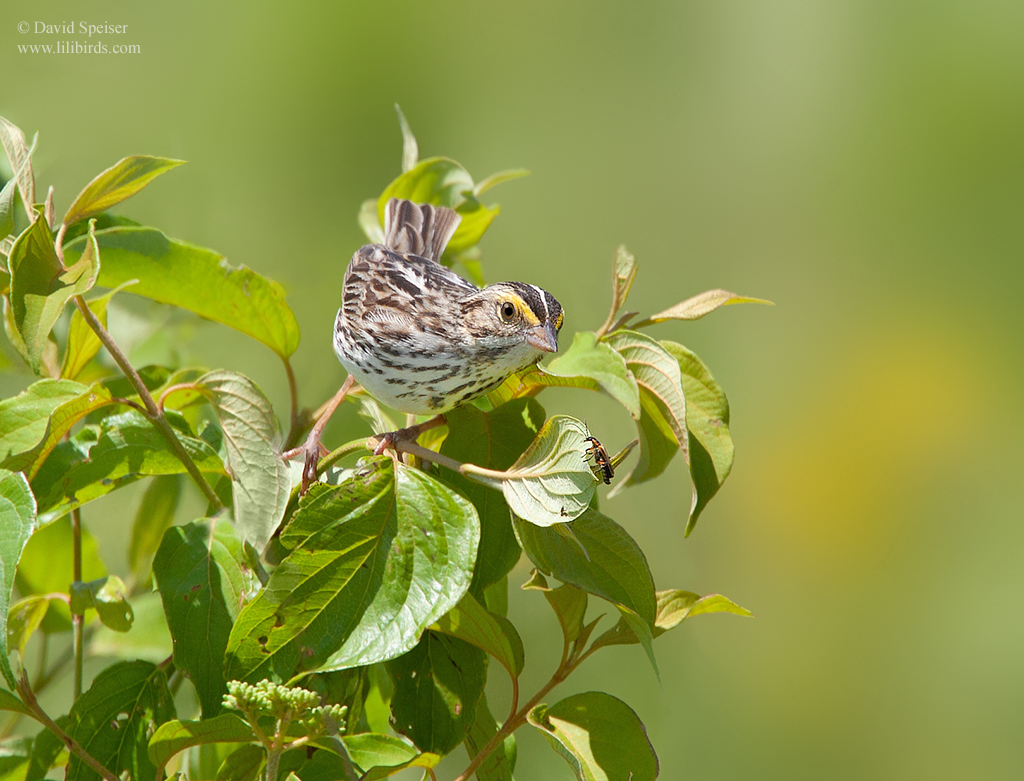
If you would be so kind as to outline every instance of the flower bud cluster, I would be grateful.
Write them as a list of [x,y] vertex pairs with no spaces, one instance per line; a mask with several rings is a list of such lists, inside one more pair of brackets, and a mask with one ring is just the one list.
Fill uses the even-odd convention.
[[327,719],[343,724],[348,707],[339,705],[319,705],[320,696],[306,689],[286,687],[267,680],[252,684],[236,681],[227,682],[228,693],[224,698],[225,706],[256,717],[269,716],[290,721],[300,721],[312,730],[321,731],[325,728]]

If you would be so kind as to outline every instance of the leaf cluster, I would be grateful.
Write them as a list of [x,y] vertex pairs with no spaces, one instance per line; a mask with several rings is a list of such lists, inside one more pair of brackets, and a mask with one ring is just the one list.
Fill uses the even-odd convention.
[[[458,779],[511,780],[516,760],[515,731],[526,724],[542,732],[578,778],[655,779],[658,761],[637,713],[612,695],[592,691],[545,705],[545,697],[594,653],[610,645],[639,644],[657,672],[653,640],[691,616],[715,612],[750,613],[721,595],[656,589],[645,556],[624,528],[600,511],[588,427],[571,416],[548,417],[536,397],[548,386],[603,392],[621,404],[637,426],[637,459],[621,473],[612,494],[659,476],[679,453],[691,478],[687,535],[731,471],[733,454],[726,397],[703,362],[680,343],[654,340],[644,329],[665,321],[697,319],[726,304],[757,300],[713,290],[641,319],[623,309],[637,272],[636,260],[622,247],[613,260],[611,311],[600,329],[575,333],[570,347],[548,364],[516,374],[485,398],[449,413],[446,426],[377,457],[371,434],[338,447],[318,465],[324,479],[300,497],[299,469],[281,454],[307,431],[317,414],[298,409],[298,381],[289,362],[301,339],[282,287],[250,269],[109,211],[182,162],[144,155],[123,159],[87,184],[58,222],[51,191],[38,203],[31,145],[16,126],[0,118],[0,136],[13,174],[0,190],[0,279],[9,370],[35,375],[21,393],[0,401],[0,669],[0,708],[9,712],[8,735],[26,715],[47,727],[34,739],[18,738],[10,753],[19,778],[42,778],[53,767],[67,765],[67,778],[157,779],[178,771],[195,778],[379,779],[415,766],[433,778],[440,758],[465,745],[470,761]],[[236,329],[279,356],[291,390],[291,409],[283,422],[255,380],[228,368],[184,365],[133,366],[106,328],[108,314],[121,294],[140,296]],[[500,209],[480,199],[494,186],[526,174],[507,170],[476,183],[461,165],[444,156],[423,159],[402,112],[402,173],[362,208],[358,219],[371,241],[380,241],[384,205],[391,196],[449,206],[463,217],[443,259],[482,284],[481,239]],[[563,653],[558,669],[537,693],[519,692],[527,654],[518,630],[505,615],[510,575],[524,552],[535,568],[524,588],[545,600],[559,620]],[[107,570],[81,509],[136,481],[146,482],[134,518],[122,518],[130,571],[123,580]],[[73,694],[67,714],[54,719],[40,706],[35,693],[64,678],[73,660]],[[484,692],[489,673],[498,668],[512,683],[508,716],[496,719]],[[379,435],[391,426],[391,415],[363,392],[350,395]],[[611,605],[619,620],[600,635],[587,615],[592,597]],[[84,691],[80,664],[88,652],[110,661]],[[207,505],[203,518],[183,518],[183,498],[192,492]],[[192,688],[199,712],[183,712],[182,686]],[[633,444],[609,459],[613,467],[630,458]]]

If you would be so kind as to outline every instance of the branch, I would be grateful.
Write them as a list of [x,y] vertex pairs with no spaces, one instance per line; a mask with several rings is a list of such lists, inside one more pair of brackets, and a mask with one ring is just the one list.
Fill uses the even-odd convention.
[[505,739],[526,722],[529,713],[553,688],[563,681],[575,669],[575,665],[567,664],[563,661],[549,680],[522,708],[508,719],[482,749],[478,753],[463,772],[455,781],[468,781],[487,758]]
[[111,355],[142,400],[145,406],[145,414],[164,437],[177,458],[182,462],[189,474],[215,509],[221,509],[223,505],[212,487],[197,467],[168,422],[162,410],[155,401],[139,375],[84,300],[83,296],[77,295],[74,300],[84,318]]
[[85,764],[107,781],[118,781],[117,777],[87,752],[69,735],[54,722],[40,707],[24,673],[18,682],[17,689],[19,695],[26,706],[31,712],[31,716],[38,721],[60,739],[69,752],[74,754]]
[[[73,701],[77,701],[82,692],[84,653],[84,615],[72,611],[73,635],[74,670]],[[75,507],[71,512],[73,543],[73,583],[80,583],[82,576],[81,520],[79,507]]]
[[285,441],[290,445],[298,435],[298,430],[301,424],[299,419],[297,383],[293,369],[288,358],[283,358],[284,365],[289,385],[290,401],[290,426],[288,435]]

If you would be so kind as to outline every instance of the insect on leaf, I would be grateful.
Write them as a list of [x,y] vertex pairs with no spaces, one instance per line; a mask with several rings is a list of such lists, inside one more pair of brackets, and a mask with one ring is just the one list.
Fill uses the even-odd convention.
[[[598,483],[585,459],[587,432],[582,422],[567,416],[553,416],[545,424],[532,443],[514,465],[500,475],[500,485],[509,506],[517,516],[539,526],[548,526],[572,521],[587,509]],[[494,484],[496,474],[467,465],[464,472],[483,482]]]

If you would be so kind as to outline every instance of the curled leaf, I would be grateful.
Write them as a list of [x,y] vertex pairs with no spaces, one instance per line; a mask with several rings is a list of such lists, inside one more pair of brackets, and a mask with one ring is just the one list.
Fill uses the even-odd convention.
[[405,116],[398,104],[396,102],[395,107],[398,117],[403,139],[402,166],[402,172],[406,173],[415,167],[417,163],[419,154],[417,141]]
[[53,246],[54,239],[46,222],[41,216],[15,240],[9,259],[11,278],[11,322],[19,337],[15,344],[33,371],[39,375],[43,364],[43,356],[50,332],[61,315],[68,300],[89,290],[95,282],[100,269],[99,252],[94,235],[91,231],[84,239],[82,253],[74,264],[65,268],[57,257]]
[[197,388],[211,400],[223,429],[233,487],[235,519],[241,537],[258,551],[262,551],[283,517],[291,489],[291,480],[287,464],[279,457],[280,431],[270,402],[256,384],[244,375],[227,371],[215,371],[202,376],[196,383]]
[[127,590],[123,581],[117,576],[110,575],[88,582],[73,582],[70,591],[72,613],[83,616],[87,609],[95,609],[104,625],[118,632],[127,632],[131,629],[134,619],[134,614],[127,598]]
[[0,142],[6,153],[11,166],[17,186],[20,191],[27,217],[30,221],[36,219],[31,207],[35,202],[35,193],[34,174],[31,163],[32,152],[35,146],[35,138],[30,148],[26,142],[23,132],[16,126],[0,116]]
[[[721,594],[712,594],[701,596],[695,593],[676,589],[657,592],[657,616],[655,622],[653,636],[657,637],[676,627],[686,619],[697,615],[724,612],[746,617],[752,617],[752,613]],[[595,640],[592,649],[613,645],[633,644],[639,642],[635,633],[627,622],[620,620],[617,624]]]
[[[637,465],[630,472],[611,492],[612,497],[625,488],[653,478],[663,472],[674,455],[680,451],[689,466],[688,434],[686,426],[686,403],[682,387],[679,363],[661,344],[647,336],[633,331],[618,331],[606,337],[607,343],[623,356],[641,391],[641,414],[637,422],[641,450]],[[691,489],[690,511],[696,502],[696,493]]]
[[635,324],[631,327],[636,328],[671,320],[696,320],[725,305],[745,303],[756,303],[774,306],[773,302],[763,299],[743,296],[723,289],[713,289],[697,295],[683,301],[670,308],[649,317]]
[[691,534],[699,516],[729,475],[733,464],[734,448],[729,428],[730,414],[726,396],[706,365],[693,353],[681,345],[665,341],[660,344],[679,362],[681,382],[686,399],[686,421],[689,437],[690,470],[696,495],[687,523],[686,535]]
[[613,263],[613,278],[612,301],[609,313],[604,324],[598,332],[602,336],[614,328],[616,315],[626,301],[637,272],[635,257],[627,251],[624,245],[617,248]]

